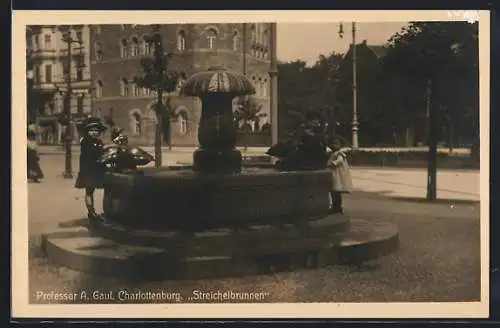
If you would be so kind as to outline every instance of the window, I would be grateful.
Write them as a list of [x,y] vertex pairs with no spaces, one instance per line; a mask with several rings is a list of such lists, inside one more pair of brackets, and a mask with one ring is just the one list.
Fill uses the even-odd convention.
[[216,31],[213,29],[209,29],[207,32],[208,48],[210,49],[214,49],[215,47],[215,43],[217,35]]
[[263,45],[267,47],[269,44],[269,33],[267,29],[263,32]]
[[39,50],[40,46],[40,44],[39,35],[35,35],[34,38],[34,46],[35,50]]
[[134,57],[138,56],[139,54],[139,43],[137,38],[135,37],[133,37],[131,41],[131,56]]
[[78,81],[82,81],[84,80],[83,71],[84,66],[82,62],[80,61],[76,63],[76,80]]
[[126,97],[128,97],[129,93],[129,84],[127,80],[127,79],[124,78],[120,80],[121,92],[121,96]]
[[239,38],[238,33],[236,30],[233,34],[232,39],[232,45],[233,51],[238,51],[239,49]]
[[141,121],[141,117],[139,113],[135,113],[132,115],[133,121],[133,131],[135,135],[139,135],[140,136],[142,132]]
[[183,31],[179,31],[177,37],[177,50],[180,51],[184,51],[186,47],[186,43],[185,32]]
[[52,39],[51,35],[45,35],[44,38],[44,48],[47,49],[51,49],[52,47]]
[[95,25],[94,27],[94,31],[96,35],[100,35],[101,33],[101,26],[99,25]]
[[188,123],[187,116],[186,112],[182,111],[179,114],[179,121],[178,119],[179,125],[179,129],[180,133],[185,134],[188,132]]
[[38,65],[34,65],[34,82],[36,83],[40,83],[41,81],[40,66]]
[[96,83],[96,98],[100,98],[102,97],[103,87],[103,82],[100,80],[99,79]]
[[83,42],[82,31],[76,31],[76,40],[80,43],[82,43]]
[[256,29],[255,25],[252,25],[250,29],[251,41],[252,43],[256,43],[257,42],[257,38]]
[[77,99],[77,112],[79,113],[83,113],[84,109],[84,95],[78,95],[76,101]]
[[268,80],[266,79],[264,79],[263,86],[263,96],[266,97],[268,96],[268,87],[269,89]]
[[102,114],[101,113],[101,109],[99,108],[98,107],[95,111],[95,115],[97,118],[101,118]]
[[142,40],[142,54],[145,56],[150,56],[151,52],[151,48],[148,41],[143,37]]
[[45,66],[45,82],[48,83],[52,83],[52,76],[53,72],[52,69],[52,65],[50,64],[46,65]]
[[100,61],[101,60],[103,59],[102,48],[101,44],[100,42],[96,42],[94,46],[96,60]]
[[121,53],[121,57],[123,58],[127,58],[128,56],[127,41],[125,40],[121,40],[120,47]]
[[139,89],[136,83],[132,83],[131,86],[132,92],[131,92],[133,97],[135,97],[139,96]]

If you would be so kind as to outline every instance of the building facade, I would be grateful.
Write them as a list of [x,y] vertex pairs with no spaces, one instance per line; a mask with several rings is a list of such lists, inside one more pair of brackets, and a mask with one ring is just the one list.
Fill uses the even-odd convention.
[[[88,25],[59,26],[55,25],[33,25],[27,27],[26,33],[28,86],[38,95],[45,95],[36,99],[47,99],[30,103],[29,106],[36,107],[29,110],[37,113],[37,123],[41,129],[40,142],[48,144],[60,144],[63,140],[64,128],[58,121],[58,115],[64,111],[64,100],[66,96],[68,77],[73,88],[70,97],[70,104],[71,112],[75,119],[91,114],[93,92],[90,70],[90,58],[89,54],[90,36],[90,30]],[[68,46],[71,46],[71,61],[68,57]],[[68,66],[70,72],[70,76],[68,76]],[[76,133],[77,129],[71,129]],[[73,41],[68,42],[68,38]]]
[[[269,119],[270,101],[269,97],[270,79],[269,75],[270,63],[270,40],[269,23],[246,24],[176,24],[162,25],[160,30],[165,51],[174,53],[168,68],[179,73],[181,77],[177,90],[165,96],[165,100],[169,98],[176,115],[170,124],[172,144],[176,146],[197,146],[197,134],[201,108],[201,103],[198,98],[178,95],[183,81],[194,73],[216,66],[222,66],[228,70],[243,72],[253,83],[256,90],[255,99],[262,104],[262,112],[268,114],[258,126],[263,126]],[[95,89],[94,116],[111,117],[116,124],[123,128],[131,140],[139,144],[152,144],[154,139],[155,114],[153,108],[155,96],[149,89],[140,88],[134,84],[134,77],[142,76],[141,59],[152,56],[153,52],[144,38],[152,33],[152,27],[145,25],[90,25],[90,72]],[[162,139],[166,139],[167,128]]]

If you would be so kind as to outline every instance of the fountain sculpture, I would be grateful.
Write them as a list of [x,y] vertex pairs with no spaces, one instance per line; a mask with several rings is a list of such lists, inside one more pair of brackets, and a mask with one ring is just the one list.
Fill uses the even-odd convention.
[[[199,149],[193,153],[193,166],[174,170],[170,168],[141,168],[140,174],[114,171],[108,174],[105,186],[105,220],[92,223],[88,231],[84,228],[73,228],[75,235],[72,242],[56,233],[43,236],[43,245],[47,255],[62,264],[76,269],[95,273],[156,278],[187,279],[256,274],[302,267],[315,267],[337,263],[358,262],[379,257],[395,250],[398,242],[397,229],[391,225],[370,223],[362,220],[350,220],[342,214],[328,215],[331,174],[325,167],[326,157],[317,156],[315,161],[291,161],[279,168],[259,168],[242,166],[242,155],[236,148],[236,133],[231,102],[235,97],[255,93],[253,86],[244,75],[218,68],[192,75],[180,90],[185,96],[198,96],[203,104],[199,128]],[[305,150],[315,149],[314,132],[306,140]],[[312,154],[305,151],[301,156]]]

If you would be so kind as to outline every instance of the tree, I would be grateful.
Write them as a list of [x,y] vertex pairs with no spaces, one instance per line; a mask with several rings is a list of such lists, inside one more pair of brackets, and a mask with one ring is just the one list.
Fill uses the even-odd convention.
[[244,133],[244,148],[246,152],[248,145],[248,136],[249,132],[247,126],[260,123],[260,119],[266,117],[267,115],[266,113],[262,113],[262,104],[258,103],[253,97],[246,96],[248,97],[239,97],[237,100],[236,107],[234,111],[234,116],[235,122],[238,126],[242,125],[242,130]]
[[173,92],[176,88],[178,84],[179,74],[168,69],[169,64],[173,54],[169,53],[165,54],[160,31],[161,25],[153,25],[153,33],[145,39],[153,50],[153,58],[144,58],[141,62],[141,66],[145,76],[136,78],[134,82],[139,86],[152,90],[156,95],[156,102],[154,106],[156,116],[155,133],[155,167],[161,167],[161,158],[162,132],[164,121],[169,122],[169,147],[171,147],[171,141],[170,120],[173,114],[171,106],[165,106],[163,102],[163,94]]

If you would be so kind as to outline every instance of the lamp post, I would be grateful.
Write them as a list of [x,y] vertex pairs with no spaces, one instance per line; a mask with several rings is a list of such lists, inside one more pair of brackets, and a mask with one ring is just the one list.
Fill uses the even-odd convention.
[[72,52],[73,44],[77,43],[79,46],[78,50],[83,49],[82,44],[82,40],[74,40],[71,36],[71,25],[61,26],[61,30],[63,33],[62,41],[67,44],[67,68],[64,77],[66,84],[66,88],[64,108],[66,126],[65,137],[65,169],[63,177],[67,179],[73,179],[72,168],[72,153],[71,148],[73,139],[72,116],[71,110],[72,82],[71,68],[72,64]]
[[277,23],[271,23],[270,30],[270,69],[269,73],[271,81],[270,95],[271,97],[271,106],[270,110],[271,114],[271,140],[273,145],[278,142],[278,78],[277,55]]
[[[352,69],[353,79],[352,84],[353,100],[352,123],[352,149],[358,149],[359,147],[358,135],[359,125],[357,111],[357,79],[356,44],[356,34],[357,30],[356,26],[356,22],[352,22]],[[338,34],[342,39],[344,34],[343,27],[343,23],[340,23]]]

